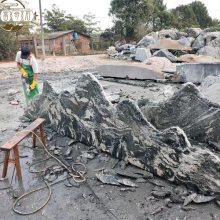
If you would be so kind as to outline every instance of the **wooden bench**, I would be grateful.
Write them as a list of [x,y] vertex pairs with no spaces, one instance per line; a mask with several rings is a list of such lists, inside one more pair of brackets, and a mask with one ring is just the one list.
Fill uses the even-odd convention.
[[[18,144],[25,138],[29,135],[32,134],[33,138],[33,147],[37,146],[36,145],[36,135],[35,136],[32,132],[37,133],[36,132],[39,128],[40,132],[40,136],[41,140],[45,146],[45,140],[44,135],[43,124],[45,120],[46,119],[40,118],[38,118],[32,123],[22,131],[19,132],[14,135],[14,137],[7,142],[2,146],[0,146],[0,150],[2,150],[5,152],[4,159],[4,163],[2,177],[5,178],[7,174],[8,167],[8,163],[11,162],[11,163],[15,163],[17,177],[18,179],[22,179],[21,170],[20,166],[19,153]],[[14,157],[12,160],[10,157],[10,152],[12,152],[14,153]]]

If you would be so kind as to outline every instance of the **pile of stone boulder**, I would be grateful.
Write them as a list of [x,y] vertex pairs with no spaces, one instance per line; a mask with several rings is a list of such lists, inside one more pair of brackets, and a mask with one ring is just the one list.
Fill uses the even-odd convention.
[[[137,43],[127,44],[123,41],[124,42],[117,42],[115,46],[108,50],[108,55],[112,58],[128,60],[134,60],[142,62],[146,61],[149,57],[165,57],[174,63],[179,62],[189,62],[193,61],[189,58],[187,60],[186,54],[194,54],[198,55],[203,62],[218,62],[213,58],[220,59],[220,32],[212,32],[208,29],[203,30],[199,28],[189,28],[182,32],[176,29],[162,30],[158,32],[153,32],[144,37]],[[196,57],[194,56],[193,62],[196,62]],[[184,54],[184,58],[180,57]]]

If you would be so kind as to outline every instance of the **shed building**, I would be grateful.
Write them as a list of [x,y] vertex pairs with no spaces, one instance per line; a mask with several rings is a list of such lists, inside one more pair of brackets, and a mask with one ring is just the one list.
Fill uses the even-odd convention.
[[[91,53],[90,44],[90,38],[88,35],[77,32],[77,39],[73,39],[76,34],[74,34],[74,30],[70,30],[68,31],[62,31],[45,34],[45,39],[44,37],[45,45],[45,51],[47,55],[63,55],[84,54],[89,54]],[[42,50],[42,46],[41,37],[39,36],[34,35],[30,35],[28,36],[20,36],[19,35],[18,40],[20,47],[27,46],[29,46],[35,54],[37,57]]]

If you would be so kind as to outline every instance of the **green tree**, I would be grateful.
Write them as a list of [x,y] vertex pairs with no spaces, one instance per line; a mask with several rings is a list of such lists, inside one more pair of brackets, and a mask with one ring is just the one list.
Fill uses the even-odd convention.
[[47,10],[44,11],[44,17],[47,25],[50,30],[55,31],[63,31],[75,29],[74,30],[84,33],[88,31],[87,30],[84,21],[71,15],[71,14],[66,15],[66,12],[62,10],[61,10],[54,4],[52,5],[52,9],[51,11]]
[[75,29],[73,30],[77,31],[84,33],[87,33],[87,30],[86,25],[84,21],[78,18],[72,16],[72,15],[68,15],[64,18],[66,18],[65,23],[63,24],[65,28],[64,29],[68,30]]
[[114,33],[112,29],[108,28],[106,30],[100,34],[100,38],[105,41],[114,41]]
[[5,32],[1,30],[0,31],[0,60],[10,60],[15,58],[16,53],[18,49],[17,43],[16,40],[16,35],[15,33]]
[[167,28],[171,27],[172,24],[175,18],[173,14],[169,11],[168,11],[166,6],[163,1],[164,0],[154,0],[153,3],[152,21],[152,23],[153,31],[157,31],[163,29],[163,28]]
[[100,32],[101,29],[98,27],[97,26],[99,23],[99,21],[96,21],[96,19],[95,14],[89,13],[87,15],[86,13],[83,17],[83,20],[87,29],[87,34],[90,36],[94,33]]
[[48,27],[53,31],[62,31],[63,29],[63,25],[65,21],[65,11],[61,10],[54,4],[52,5],[52,9],[51,11],[47,10],[44,11],[44,18]]
[[195,15],[198,25],[202,28],[206,28],[213,25],[212,20],[212,19],[209,15],[207,8],[202,2],[198,1],[195,1],[188,5],[192,8],[192,9]]
[[135,29],[138,24],[143,23],[148,23],[150,16],[152,12],[153,2],[153,0],[111,0],[111,6],[109,14],[114,17],[114,21],[115,23],[119,21],[121,22],[123,28],[123,32],[126,38],[134,38],[135,36]]
[[189,27],[194,27],[199,25],[197,21],[196,16],[191,6],[189,4],[187,5],[181,5],[172,10],[172,12],[175,16],[175,20],[173,24],[173,26],[179,29],[183,29]]

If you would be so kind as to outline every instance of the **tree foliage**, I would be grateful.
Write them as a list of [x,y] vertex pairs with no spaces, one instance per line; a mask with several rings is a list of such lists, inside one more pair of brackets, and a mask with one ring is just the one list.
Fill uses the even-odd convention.
[[193,11],[195,15],[196,20],[198,24],[201,28],[205,28],[209,26],[212,26],[214,24],[212,19],[209,15],[208,11],[206,7],[202,2],[198,1],[195,1],[190,4],[189,4]]
[[90,37],[93,33],[98,32],[100,31],[100,28],[96,26],[99,24],[99,21],[96,21],[96,19],[95,14],[89,13],[87,15],[86,13],[83,17],[83,20],[87,29],[87,33]]
[[50,30],[55,31],[63,31],[75,29],[74,30],[84,33],[87,32],[86,26],[84,21],[71,15],[71,14],[66,15],[66,12],[62,10],[60,10],[54,3],[52,6],[52,10],[45,10],[44,13],[44,17],[47,25]]
[[17,43],[16,40],[16,35],[15,33],[5,32],[1,30],[0,31],[0,60],[10,60],[15,58],[15,55],[18,49]]
[[119,21],[121,22],[122,29],[124,33],[124,35],[128,38],[130,38],[134,37],[135,32],[135,28],[137,24],[147,21],[152,10],[152,1],[146,0],[112,0],[111,2],[110,15],[114,16],[115,23]]
[[174,28],[183,29],[187,27],[199,27],[203,28],[212,27],[219,27],[219,22],[216,20],[212,20],[205,5],[199,1],[195,1],[189,4],[185,5],[181,5],[171,10],[168,10],[163,0],[111,0],[111,6],[109,14],[113,17],[114,24],[114,28],[117,34],[128,38],[134,38],[140,35],[139,31],[143,32],[144,25],[147,31],[156,31],[167,28]]
[[177,28],[182,29],[180,28],[192,27],[199,26],[194,12],[191,6],[189,4],[187,5],[181,5],[174,9],[172,11],[175,17],[175,21],[173,25]]
[[151,17],[152,23],[152,27],[153,31],[161,30],[161,29],[170,27],[172,24],[174,20],[174,18],[173,14],[169,11],[168,11],[166,6],[163,1],[164,0],[154,0],[153,3],[153,9]]

